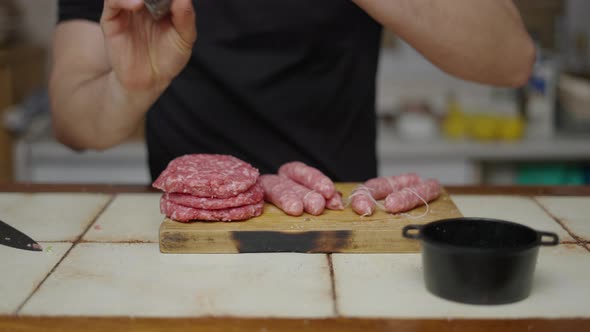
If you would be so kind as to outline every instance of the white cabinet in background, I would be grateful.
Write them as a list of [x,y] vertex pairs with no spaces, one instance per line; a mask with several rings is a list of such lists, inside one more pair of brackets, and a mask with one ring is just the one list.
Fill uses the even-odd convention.
[[[515,177],[510,165],[520,162],[590,162],[590,139],[558,137],[550,140],[524,140],[520,142],[506,143],[451,142],[443,140],[410,142],[397,139],[391,132],[381,132],[378,137],[377,148],[379,164],[379,175],[393,175],[408,172],[417,172],[420,176],[436,178],[446,185],[493,184],[509,184]],[[59,183],[94,183],[149,184],[151,180],[147,163],[147,152],[144,142],[135,142],[127,143],[103,152],[93,152],[77,153],[50,139],[32,141],[21,141],[16,145],[14,169],[17,181]],[[482,164],[488,165],[484,175],[480,168]],[[488,167],[496,165],[502,167]]]
[[123,144],[103,152],[89,151],[82,153],[75,152],[53,140],[46,140],[29,142],[21,141],[16,145],[14,162],[15,180],[19,181],[49,183],[93,183],[116,184],[137,184],[146,185],[151,183],[147,161],[147,152],[144,142],[132,142]]
[[381,176],[390,175],[396,175],[409,172],[417,173],[421,178],[431,178],[438,179],[442,184],[457,185],[467,185],[477,183],[478,179],[477,165],[465,159],[443,159],[434,157],[418,159],[410,159],[390,157],[384,157],[379,162],[378,174]]

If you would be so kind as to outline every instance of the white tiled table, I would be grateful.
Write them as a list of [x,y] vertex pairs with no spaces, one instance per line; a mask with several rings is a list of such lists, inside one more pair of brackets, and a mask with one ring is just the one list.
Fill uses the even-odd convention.
[[325,318],[338,325],[347,319],[403,320],[438,319],[443,321],[473,319],[494,320],[539,318],[564,320],[578,318],[588,327],[590,316],[590,248],[586,248],[590,233],[590,197],[452,195],[453,200],[464,215],[510,219],[540,230],[557,232],[563,242],[561,246],[541,249],[532,296],[522,302],[499,306],[477,306],[458,304],[435,297],[425,290],[422,279],[420,254],[309,254],[285,253],[218,255],[180,255],[160,254],[158,247],[158,228],[162,218],[158,210],[159,193],[140,193],[86,194],[42,193],[0,193],[0,218],[41,241],[44,251],[37,254],[0,246],[0,331],[4,322],[14,319],[27,322],[32,317],[116,317],[209,319],[213,317],[224,317],[263,319],[294,319],[301,323],[323,324]]

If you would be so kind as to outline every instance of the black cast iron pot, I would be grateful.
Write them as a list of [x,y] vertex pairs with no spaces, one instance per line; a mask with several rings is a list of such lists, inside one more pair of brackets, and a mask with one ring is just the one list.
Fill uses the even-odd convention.
[[403,228],[403,237],[422,240],[422,258],[423,270],[426,287],[431,293],[446,299],[464,303],[477,304],[504,304],[523,300],[530,294],[539,246],[553,246],[559,243],[558,235],[552,233],[536,231],[524,225],[501,220],[481,218],[455,218],[442,220],[422,225],[409,225]]

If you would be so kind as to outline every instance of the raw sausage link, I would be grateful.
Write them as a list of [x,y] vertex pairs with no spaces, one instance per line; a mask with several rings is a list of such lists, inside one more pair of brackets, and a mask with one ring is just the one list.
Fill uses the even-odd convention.
[[437,180],[431,179],[417,185],[404,188],[407,189],[392,193],[386,197],[384,205],[387,212],[394,213],[398,213],[408,211],[425,203],[421,199],[424,199],[427,203],[437,198],[440,194],[441,189],[440,184]]
[[275,205],[288,215],[299,216],[303,214],[303,204],[302,200],[287,182],[282,180],[282,178],[276,175],[261,175],[259,181],[264,190],[264,197],[266,201]]
[[340,192],[336,192],[333,197],[327,200],[326,201],[326,208],[332,210],[342,210],[344,209],[344,205],[342,199],[342,195]]
[[351,206],[354,212],[362,216],[370,216],[374,213],[375,209],[375,204],[374,200],[369,192],[368,188],[363,190],[355,190],[351,199]]
[[[365,182],[364,187],[367,189],[356,190],[351,199],[351,208],[358,214],[364,216],[369,216],[373,214],[376,208],[375,200],[382,199],[394,191],[398,191],[406,187],[420,183],[421,179],[414,173],[401,174],[403,175],[384,177],[380,177],[371,179]],[[373,198],[370,197],[371,194]]]
[[334,184],[330,178],[329,178],[316,168],[309,166],[301,162],[290,162],[280,166],[278,173],[289,178],[298,183],[321,194],[324,198],[328,199],[332,198],[336,191]]
[[286,177],[278,175],[283,181],[287,182],[297,195],[303,202],[304,210],[308,213],[316,216],[322,214],[325,208],[326,202],[325,198],[320,194],[306,187],[301,185],[290,179]]
[[272,177],[272,181],[279,183],[286,188],[288,188],[293,191],[296,195],[303,203],[303,207],[306,212],[313,215],[320,215],[324,210],[326,202],[323,196],[316,192],[311,190],[308,188],[301,185],[286,177],[278,175],[264,175],[267,176]]
[[413,173],[407,173],[396,176],[380,177],[371,179],[366,181],[364,185],[370,189],[371,193],[376,200],[379,200],[384,198],[391,193],[396,192],[406,187],[415,185],[421,182],[420,178],[417,174]]

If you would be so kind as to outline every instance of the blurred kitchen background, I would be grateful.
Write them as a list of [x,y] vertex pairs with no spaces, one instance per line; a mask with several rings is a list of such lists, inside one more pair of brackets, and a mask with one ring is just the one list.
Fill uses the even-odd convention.
[[[391,175],[407,171],[437,178],[446,184],[521,184],[581,185],[590,183],[590,51],[588,47],[590,31],[590,0],[517,0],[517,4],[540,50],[534,72],[528,85],[522,89],[499,89],[470,83],[452,78],[432,66],[412,49],[390,33],[384,34],[378,78],[378,150],[380,175]],[[52,138],[46,83],[49,49],[56,18],[56,0],[1,0],[0,5],[0,181],[17,181],[53,183],[115,183],[146,184],[150,182],[142,131],[138,132],[127,143],[104,152],[74,152],[61,145]]]

